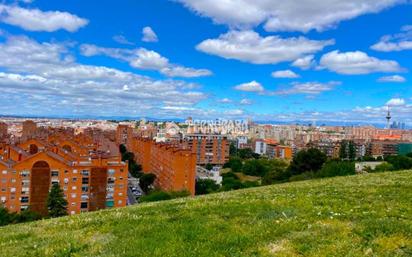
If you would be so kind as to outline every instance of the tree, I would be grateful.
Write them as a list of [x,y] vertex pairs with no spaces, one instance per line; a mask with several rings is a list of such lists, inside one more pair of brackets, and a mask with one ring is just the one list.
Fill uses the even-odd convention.
[[264,165],[262,160],[252,159],[246,161],[243,167],[243,173],[247,175],[254,176],[263,176],[265,175],[267,171],[267,167]]
[[119,150],[122,155],[127,152],[127,149],[125,145],[121,144],[119,147]]
[[196,181],[195,188],[196,195],[202,195],[212,193],[218,191],[220,187],[214,180],[210,179],[200,179]]
[[348,156],[349,160],[353,161],[354,159],[355,161],[356,155],[356,149],[355,145],[353,141],[349,141],[348,148]]
[[295,155],[288,169],[292,175],[298,175],[307,172],[315,172],[321,169],[327,158],[327,157],[324,153],[319,150],[314,148],[311,148],[307,150],[302,150]]
[[213,164],[209,163],[207,163],[205,167],[206,169],[210,171],[211,170],[213,169]]
[[13,222],[14,218],[13,219],[13,214],[9,213],[9,211],[5,208],[0,206],[0,226],[4,226],[9,224]]
[[345,161],[336,160],[332,160],[327,162],[323,165],[322,169],[315,173],[315,176],[320,178],[325,177],[333,177],[338,176],[355,175],[356,173],[355,166],[355,162]]
[[387,156],[385,160],[393,166],[393,170],[404,170],[411,169],[412,167],[412,158],[407,157],[407,156],[400,155],[398,156]]
[[238,149],[237,154],[238,157],[244,160],[246,159],[250,159],[258,157],[259,155],[256,156],[256,155],[251,148],[246,148],[242,149]]
[[142,167],[139,163],[138,165],[134,160],[129,162],[129,171],[132,176],[136,178],[140,177],[142,174]]
[[142,190],[147,194],[150,190],[150,188],[153,184],[156,179],[156,175],[151,173],[146,173],[148,174],[143,174],[139,179],[139,184]]
[[340,159],[344,160],[348,158],[347,145],[347,141],[342,141],[340,145],[340,149],[339,154]]
[[58,217],[67,215],[67,202],[64,198],[63,190],[60,188],[59,184],[53,184],[53,185],[49,193],[47,200],[47,204],[49,215],[49,217]]
[[227,166],[231,168],[231,171],[237,173],[242,171],[243,165],[242,160],[238,157],[231,157],[229,160],[228,164]]
[[238,150],[235,144],[236,143],[231,142],[229,148],[229,152],[230,156],[235,156],[237,154],[237,150]]

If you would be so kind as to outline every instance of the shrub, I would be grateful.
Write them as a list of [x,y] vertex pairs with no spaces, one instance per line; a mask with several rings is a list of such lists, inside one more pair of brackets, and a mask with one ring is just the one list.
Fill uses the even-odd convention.
[[289,181],[293,182],[298,181],[309,180],[314,178],[315,176],[313,172],[307,172],[297,175],[291,176],[289,179]]
[[264,165],[262,160],[252,159],[246,161],[243,167],[243,173],[247,175],[254,176],[263,176],[265,175],[267,171],[267,167]]
[[402,170],[411,169],[412,167],[412,158],[410,158],[406,156],[399,155],[397,156],[387,156],[385,160],[393,166],[393,170]]
[[212,193],[218,191],[220,187],[220,185],[216,184],[217,183],[213,180],[209,179],[200,179],[196,181],[195,189],[196,195],[202,195]]
[[345,161],[340,161],[332,160],[334,161],[329,161],[324,164],[321,170],[315,173],[315,176],[320,178],[325,177],[330,177],[341,176],[352,175],[356,174],[355,166],[355,162]]
[[149,194],[141,197],[139,200],[139,202],[150,202],[159,201],[168,200],[172,199],[172,197],[169,193],[162,191],[154,191]]
[[371,172],[378,172],[393,171],[394,169],[393,165],[389,163],[385,162],[384,163],[377,165],[373,171]]

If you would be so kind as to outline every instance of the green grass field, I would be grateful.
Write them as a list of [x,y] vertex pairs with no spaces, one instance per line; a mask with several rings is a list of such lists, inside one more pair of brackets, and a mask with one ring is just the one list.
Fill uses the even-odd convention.
[[215,194],[202,197],[181,199],[162,202],[142,204],[135,207],[103,211],[62,218],[0,228],[0,256],[180,256],[363,256],[412,256],[412,172],[401,172],[373,174],[291,183]]

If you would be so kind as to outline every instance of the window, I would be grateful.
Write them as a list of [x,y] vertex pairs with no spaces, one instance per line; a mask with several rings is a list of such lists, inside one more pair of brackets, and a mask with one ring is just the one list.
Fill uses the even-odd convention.
[[89,170],[82,170],[81,173],[83,176],[89,176]]
[[72,181],[73,183],[77,182],[77,178],[72,178]]
[[77,174],[77,170],[75,168],[73,171],[73,174]]
[[88,203],[86,202],[81,202],[81,209],[87,209],[88,207]]
[[15,183],[16,181],[17,180],[13,178],[12,180],[11,178],[11,183]]
[[73,198],[76,198],[78,196],[75,194],[71,194],[72,199]]
[[111,176],[115,174],[115,170],[113,169],[109,169],[108,172],[109,175]]
[[89,182],[89,178],[82,178],[82,184],[88,184]]
[[122,200],[120,200],[119,199],[118,204],[122,204]]
[[21,203],[28,203],[29,201],[29,197],[25,196],[24,196],[22,197],[21,198]]
[[5,174],[3,175],[7,174],[7,170],[3,170],[2,173],[3,174]]
[[88,186],[82,186],[82,192],[88,192],[89,188]]
[[77,186],[72,186],[72,190],[77,190]]
[[26,171],[28,170],[20,172],[20,175],[23,177],[28,177],[30,175],[30,171]]
[[55,171],[51,171],[51,175],[52,177],[56,177],[59,176],[59,171],[53,170]]
[[2,183],[6,183],[8,181],[6,179],[2,179],[1,181]]
[[52,186],[55,185],[59,185],[59,181],[53,181],[51,182]]
[[12,187],[11,189],[10,187],[10,192],[13,193],[15,193],[16,192],[16,188]]

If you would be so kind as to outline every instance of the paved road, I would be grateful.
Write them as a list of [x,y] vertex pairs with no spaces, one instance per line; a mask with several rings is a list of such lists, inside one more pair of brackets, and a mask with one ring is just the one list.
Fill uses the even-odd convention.
[[131,205],[137,204],[139,202],[136,200],[136,196],[133,194],[132,189],[132,188],[136,188],[138,191],[143,192],[141,189],[137,179],[133,177],[129,174],[128,185],[128,204]]

